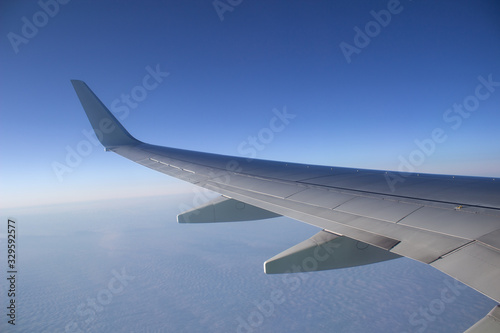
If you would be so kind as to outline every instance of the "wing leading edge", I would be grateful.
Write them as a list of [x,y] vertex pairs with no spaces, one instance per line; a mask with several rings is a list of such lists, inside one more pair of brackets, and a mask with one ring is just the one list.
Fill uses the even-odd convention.
[[[247,217],[235,218],[243,221],[256,214],[265,218],[283,215],[320,227],[326,233],[341,237],[335,244],[345,244],[339,240],[346,238],[354,240],[364,245],[388,251],[386,259],[377,251],[372,251],[374,262],[405,256],[429,264],[477,290],[500,303],[500,180],[476,177],[397,173],[404,181],[396,187],[388,186],[391,172],[257,160],[164,147],[147,144],[133,138],[88,87],[84,82],[73,80],[73,85],[98,138],[105,148],[144,166],[217,192],[234,201],[248,205]],[[239,215],[237,208],[218,220],[213,212],[228,204],[224,199],[208,207],[203,207],[202,219],[209,215],[209,220],[203,222],[228,220],[227,216]],[[302,260],[310,258],[301,251],[290,251],[292,256],[280,261],[297,264],[294,259]],[[321,263],[321,267],[347,267],[348,263]],[[277,262],[276,257],[265,263]],[[302,271],[308,271],[307,267],[302,264]],[[335,254],[330,260],[339,260]],[[287,271],[281,265],[278,271]],[[342,254],[343,248],[336,253]]]

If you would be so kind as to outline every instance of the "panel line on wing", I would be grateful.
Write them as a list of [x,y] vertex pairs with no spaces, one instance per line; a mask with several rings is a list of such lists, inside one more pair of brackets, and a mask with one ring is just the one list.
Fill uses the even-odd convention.
[[[353,191],[361,193],[369,194],[370,195],[385,196],[402,199],[417,200],[421,200],[423,201],[437,203],[453,205],[455,207],[462,205],[465,205],[469,207],[486,208],[484,209],[500,210],[500,208],[481,205],[473,204],[468,204],[450,201],[433,199],[425,199],[417,197],[414,197],[406,195],[399,195],[390,193],[386,193],[357,189],[327,185],[320,185],[327,188],[331,188],[339,190]],[[307,185],[314,185],[318,186],[318,184],[312,184],[305,182],[300,181],[296,181],[296,183]]]
[[441,255],[441,256],[430,262],[427,264],[431,264],[438,260],[443,259],[450,255],[454,254],[454,253],[463,249],[471,245],[476,242],[477,242],[476,240],[472,240],[468,242],[448,252]]

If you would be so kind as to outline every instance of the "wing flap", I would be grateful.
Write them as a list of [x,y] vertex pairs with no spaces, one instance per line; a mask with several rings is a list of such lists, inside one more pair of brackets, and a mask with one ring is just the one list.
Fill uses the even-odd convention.
[[237,188],[233,188],[228,185],[209,182],[207,188],[251,204],[279,214],[284,215],[357,240],[392,251],[396,253],[425,263],[429,263],[471,241],[469,240],[394,223],[356,215],[306,204],[250,192]]
[[202,223],[225,222],[247,221],[265,219],[279,217],[280,215],[262,209],[243,202],[222,196],[221,196],[199,207],[187,211],[178,215],[177,219],[179,223]]
[[268,260],[264,264],[264,270],[266,274],[274,274],[317,271],[344,268],[370,264],[378,262],[400,258],[400,256],[385,250],[346,237],[333,234],[324,230],[312,237],[284,251]]
[[495,300],[500,303],[500,251],[484,244],[480,242],[475,241],[435,261],[431,265],[436,268],[464,283]]
[[499,228],[499,217],[482,214],[476,214],[462,211],[458,209],[450,209],[431,207],[423,207],[417,211],[414,211],[399,222],[401,224],[415,227],[421,229],[430,230],[446,234],[453,234],[454,236],[474,240]]

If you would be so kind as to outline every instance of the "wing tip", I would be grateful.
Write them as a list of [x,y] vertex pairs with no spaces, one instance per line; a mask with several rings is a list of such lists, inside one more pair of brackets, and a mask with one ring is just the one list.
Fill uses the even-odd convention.
[[73,79],[70,80],[86,114],[99,140],[104,147],[109,148],[125,145],[133,145],[143,143],[131,136],[128,132],[93,92],[84,81]]

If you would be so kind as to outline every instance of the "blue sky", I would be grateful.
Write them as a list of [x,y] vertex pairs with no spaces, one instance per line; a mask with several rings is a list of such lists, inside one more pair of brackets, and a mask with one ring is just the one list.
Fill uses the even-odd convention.
[[[421,172],[474,175],[500,177],[500,83],[500,7],[496,1],[314,1],[231,1],[220,0],[217,11],[212,1],[156,1],[128,2],[72,0],[64,4],[43,1],[3,1],[0,7],[2,40],[0,44],[1,96],[0,129],[1,151],[1,208],[185,192],[193,191],[191,185],[171,179],[104,151],[83,133],[91,129],[69,80],[83,79],[108,107],[117,111],[125,127],[140,140],[151,143],[239,156],[251,146],[249,137],[258,138],[257,158],[365,168],[397,170],[403,164]],[[279,131],[269,131],[273,118],[284,111],[293,116]],[[63,173],[54,170],[66,165]],[[341,46],[353,52],[346,55]]]

